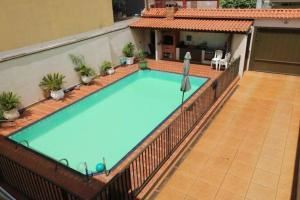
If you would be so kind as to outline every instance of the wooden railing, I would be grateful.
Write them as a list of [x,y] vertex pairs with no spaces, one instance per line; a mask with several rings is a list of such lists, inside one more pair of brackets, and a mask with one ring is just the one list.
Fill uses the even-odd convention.
[[33,171],[28,169],[24,167],[18,163],[0,154],[0,182],[4,181],[8,184],[13,187],[19,192],[23,194],[29,199],[35,199],[39,200],[44,199],[59,200],[63,199],[74,200],[79,200],[80,198],[76,195],[69,191],[67,191],[50,180],[43,177],[39,175]]
[[299,170],[300,166],[300,122],[299,125],[299,130],[297,146],[295,162],[294,173],[292,189],[291,196],[290,200],[300,200],[300,168]]
[[195,101],[186,108],[185,107],[179,116],[168,126],[149,144],[133,159],[121,173],[107,184],[105,188],[96,195],[94,199],[105,200],[111,199],[118,200],[116,199],[133,200],[137,196],[161,167],[170,157],[172,154],[190,133],[197,124],[203,117],[203,116],[218,99],[238,75],[239,69],[240,58],[239,58],[233,62],[228,69],[223,72],[220,76],[211,86],[206,88]]
[[[182,110],[180,114],[164,129],[158,135],[154,140],[144,147],[140,153],[130,161],[128,165],[105,185],[91,195],[91,199],[95,200],[133,200],[147,184],[156,173],[165,163],[190,133],[205,114],[218,99],[238,75],[240,59],[237,59],[218,77],[216,81],[206,88],[195,100]],[[23,166],[21,161],[19,162],[0,152],[0,182],[4,182],[10,185],[30,199],[51,199],[55,200],[66,199],[70,200],[85,199],[90,199],[77,195],[79,191],[73,191],[55,183],[51,178],[42,175],[35,172],[34,168],[30,168]],[[61,172],[60,176],[66,176],[65,179],[71,177]],[[86,186],[91,186],[91,184]]]

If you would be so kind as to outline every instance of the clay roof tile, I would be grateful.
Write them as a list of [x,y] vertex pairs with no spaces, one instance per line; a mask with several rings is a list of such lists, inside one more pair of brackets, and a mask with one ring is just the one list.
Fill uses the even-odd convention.
[[142,18],[130,25],[131,28],[142,28],[165,29],[187,30],[198,31],[203,31],[226,32],[236,32],[243,33],[249,31],[250,28],[253,22],[250,20],[227,20],[205,19],[177,19],[171,20],[164,18]]

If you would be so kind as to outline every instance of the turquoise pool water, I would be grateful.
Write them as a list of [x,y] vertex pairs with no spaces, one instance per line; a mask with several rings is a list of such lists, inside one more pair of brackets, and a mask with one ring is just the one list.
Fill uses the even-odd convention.
[[[55,160],[59,160],[65,158],[69,160],[69,167],[77,171],[84,173],[84,169],[83,162],[87,163],[89,170],[95,171],[95,166],[105,158],[108,170],[113,167],[162,122],[181,104],[181,95],[180,88],[182,75],[178,74],[149,70],[134,73],[66,108],[10,136],[10,139],[19,142],[24,140],[28,141],[30,148],[38,152]],[[207,81],[207,78],[195,77],[190,77],[192,89],[185,95],[185,99],[189,98],[193,93]]]

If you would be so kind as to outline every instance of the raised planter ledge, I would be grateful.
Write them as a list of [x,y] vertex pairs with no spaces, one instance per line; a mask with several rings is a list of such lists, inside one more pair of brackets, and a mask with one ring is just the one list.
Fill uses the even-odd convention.
[[22,57],[41,52],[69,45],[87,40],[92,39],[97,37],[128,28],[130,24],[138,19],[137,17],[130,19],[118,22],[113,24],[113,25],[101,28],[91,31],[69,36],[54,40],[40,43],[20,48],[2,52],[0,52],[0,63]]

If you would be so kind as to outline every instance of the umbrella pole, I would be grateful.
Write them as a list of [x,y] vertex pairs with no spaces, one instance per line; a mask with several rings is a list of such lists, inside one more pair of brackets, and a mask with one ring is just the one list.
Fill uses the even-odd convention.
[[183,90],[182,97],[181,109],[181,113],[183,111],[183,107],[184,97],[185,92]]

